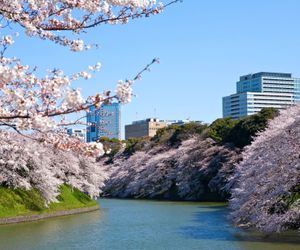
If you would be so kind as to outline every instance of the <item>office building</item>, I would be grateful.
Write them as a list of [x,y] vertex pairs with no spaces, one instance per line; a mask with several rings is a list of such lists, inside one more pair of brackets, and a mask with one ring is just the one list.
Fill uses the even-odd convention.
[[189,119],[186,119],[182,120],[162,120],[168,124],[166,125],[182,125],[192,123],[197,123],[202,124],[202,121],[194,121]]
[[79,138],[81,141],[86,142],[86,129],[78,129],[70,128],[66,128],[66,131],[68,135]]
[[156,134],[158,129],[160,129],[174,124],[175,125],[181,125],[191,123],[203,123],[199,121],[193,121],[188,119],[184,120],[161,120],[154,118],[149,118],[147,119],[138,121],[134,121],[132,124],[128,125],[125,126],[125,138],[126,140],[130,138],[149,137],[154,137]]
[[288,73],[259,72],[261,73],[252,74],[241,76],[239,81],[236,84],[236,93],[229,96],[223,97],[223,117],[230,117],[234,119],[238,119],[242,117],[254,114],[258,112],[263,108],[272,107],[278,109],[283,109],[295,104],[300,101],[300,79],[292,77],[292,74]]
[[153,118],[149,118],[147,119],[138,121],[134,121],[132,124],[128,125],[125,126],[125,139],[133,138],[146,137],[151,137],[155,136],[158,129],[166,127],[168,124],[164,121],[160,121],[159,119]]
[[87,128],[87,142],[95,141],[102,137],[121,139],[121,107],[119,103],[113,103],[109,104],[104,104],[99,108],[91,107],[87,115],[87,123],[89,124]]

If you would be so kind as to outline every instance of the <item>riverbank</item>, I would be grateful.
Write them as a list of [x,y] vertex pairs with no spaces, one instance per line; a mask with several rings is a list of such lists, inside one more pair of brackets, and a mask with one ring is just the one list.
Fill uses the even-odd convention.
[[34,215],[22,216],[7,218],[0,218],[0,225],[11,224],[13,224],[25,222],[30,222],[47,219],[65,216],[79,214],[96,211],[99,210],[99,206],[98,205],[91,207],[74,209],[68,210],[64,210],[56,212],[51,213],[47,213]]
[[94,211],[99,209],[97,202],[78,190],[67,185],[62,185],[59,190],[60,194],[57,198],[57,202],[52,202],[46,206],[44,200],[37,190],[12,189],[4,187],[0,187],[0,224],[6,224],[33,221],[50,218]]

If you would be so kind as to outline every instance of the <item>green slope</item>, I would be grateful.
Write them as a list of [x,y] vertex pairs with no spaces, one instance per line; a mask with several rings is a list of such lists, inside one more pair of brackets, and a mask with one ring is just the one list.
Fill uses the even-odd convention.
[[48,213],[65,210],[95,206],[97,205],[97,202],[93,200],[88,196],[81,192],[77,189],[73,189],[67,185],[62,185],[60,188],[60,194],[57,199],[60,202],[56,203],[50,203],[47,209],[43,200],[41,196],[37,190],[11,189],[4,187],[0,187],[0,218],[15,217],[15,216],[30,215],[44,213]]

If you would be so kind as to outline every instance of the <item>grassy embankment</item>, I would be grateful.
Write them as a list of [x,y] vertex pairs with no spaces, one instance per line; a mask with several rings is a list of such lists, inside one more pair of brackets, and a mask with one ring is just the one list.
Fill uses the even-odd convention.
[[5,218],[28,215],[32,215],[46,213],[50,213],[59,211],[66,210],[96,206],[97,202],[78,190],[67,185],[62,185],[60,188],[60,194],[57,199],[60,202],[56,203],[50,203],[46,208],[44,201],[39,192],[35,190],[11,189],[4,187],[0,187],[0,218]]

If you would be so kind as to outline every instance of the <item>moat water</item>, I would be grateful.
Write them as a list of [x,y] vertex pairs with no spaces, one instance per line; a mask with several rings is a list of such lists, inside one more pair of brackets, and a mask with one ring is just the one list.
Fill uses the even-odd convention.
[[216,203],[165,202],[153,201],[142,201],[103,199],[99,201],[102,210],[95,212],[52,219],[37,222],[0,226],[0,250],[14,249],[31,250],[39,249],[43,250],[64,249],[91,249],[116,250],[121,249],[128,250],[132,249],[141,250],[179,250],[184,249],[215,250],[300,250],[300,235],[296,232],[290,232],[282,234],[273,234],[269,235],[256,232],[247,232],[232,227],[226,218],[228,211],[224,204]]

